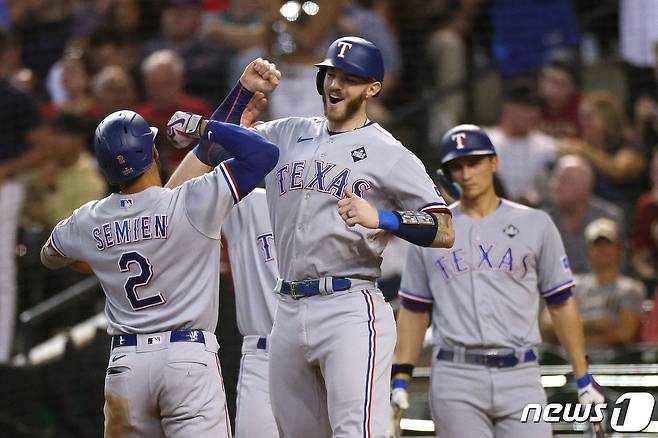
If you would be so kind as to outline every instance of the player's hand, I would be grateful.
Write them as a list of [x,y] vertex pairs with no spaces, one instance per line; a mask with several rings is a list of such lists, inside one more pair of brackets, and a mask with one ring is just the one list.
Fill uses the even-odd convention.
[[267,106],[268,101],[264,93],[259,91],[255,93],[253,97],[250,100],[242,114],[240,121],[240,125],[250,128],[262,123],[264,122],[255,121],[260,114]]
[[580,378],[576,379],[578,390],[578,398],[580,404],[600,404],[605,403],[605,397],[601,387],[596,382],[591,374],[588,373]]
[[369,202],[353,193],[352,191],[346,188],[344,191],[345,197],[337,202],[338,213],[348,226],[351,227],[358,224],[370,229],[376,229],[379,225],[379,217],[377,209],[372,206]]
[[408,382],[406,379],[393,379],[392,384],[391,398],[392,420],[391,430],[389,435],[394,438],[398,438],[402,435],[401,425],[400,423],[405,410],[409,408],[409,400],[407,390]]
[[179,149],[187,148],[198,142],[201,136],[203,126],[202,125],[203,117],[189,112],[177,111],[171,118],[167,125],[167,135],[174,146]]
[[240,83],[251,92],[260,92],[268,94],[274,91],[278,85],[282,76],[280,71],[276,69],[276,65],[266,60],[259,57],[250,63],[245,69],[240,79]]

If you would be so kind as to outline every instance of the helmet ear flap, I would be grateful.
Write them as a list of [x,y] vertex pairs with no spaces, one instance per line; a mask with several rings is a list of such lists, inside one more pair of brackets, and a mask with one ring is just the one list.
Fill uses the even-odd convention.
[[316,76],[316,88],[319,94],[323,96],[323,86],[326,73],[326,68],[324,67],[319,67],[319,69]]

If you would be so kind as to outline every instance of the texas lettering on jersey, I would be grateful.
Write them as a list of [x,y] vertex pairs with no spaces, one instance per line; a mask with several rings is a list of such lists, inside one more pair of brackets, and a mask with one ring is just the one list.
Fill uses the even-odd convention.
[[503,271],[511,274],[514,278],[523,279],[535,264],[535,256],[531,253],[520,254],[514,252],[513,248],[509,247],[497,247],[495,243],[483,242],[476,245],[476,254],[469,254],[464,248],[456,247],[448,251],[446,251],[447,255],[442,255],[435,260],[434,266],[439,269],[443,277],[446,281],[450,281],[460,275],[470,271]]
[[[279,190],[279,195],[282,196],[292,190],[308,190],[332,195],[338,199],[342,199],[343,190],[348,184],[350,169],[344,168],[338,172],[336,164],[323,161],[314,161],[310,169],[306,172],[308,175],[305,182],[304,177],[307,163],[304,159],[303,161],[297,161],[280,166],[275,172],[277,178]],[[358,179],[351,184],[352,191],[358,196],[362,196],[363,193],[371,187],[371,183],[364,179]]]

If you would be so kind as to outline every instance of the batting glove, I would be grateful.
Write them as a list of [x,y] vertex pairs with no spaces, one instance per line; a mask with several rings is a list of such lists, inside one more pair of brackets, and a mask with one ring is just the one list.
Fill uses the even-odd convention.
[[578,388],[578,395],[579,403],[584,405],[587,404],[600,404],[605,403],[605,398],[601,387],[596,382],[590,373],[587,373],[583,376],[575,380]]
[[171,118],[167,125],[167,134],[175,148],[182,149],[187,148],[195,144],[200,138],[202,133],[200,131],[203,118],[202,116],[187,112],[177,111]]
[[394,409],[405,410],[409,408],[409,402],[407,390],[408,385],[409,381],[402,379],[394,379],[392,382],[391,400],[391,404]]

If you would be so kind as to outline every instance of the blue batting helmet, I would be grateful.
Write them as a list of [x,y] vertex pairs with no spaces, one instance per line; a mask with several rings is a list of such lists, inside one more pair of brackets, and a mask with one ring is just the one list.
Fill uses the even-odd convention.
[[384,64],[382,55],[379,49],[371,42],[362,38],[353,36],[338,38],[331,44],[327,50],[325,60],[315,66],[319,67],[316,83],[318,92],[323,95],[323,84],[326,71],[326,67],[334,67],[357,76],[373,79],[382,83],[384,78]]
[[153,145],[157,129],[149,125],[141,115],[129,110],[122,110],[113,113],[104,118],[96,128],[94,139],[95,152],[102,171],[110,184],[117,185],[131,180],[144,173],[151,165],[153,161]]
[[478,126],[470,124],[463,124],[455,127],[450,130],[443,136],[441,144],[441,167],[450,161],[463,156],[480,155],[496,155],[496,151],[490,139],[484,130]]

